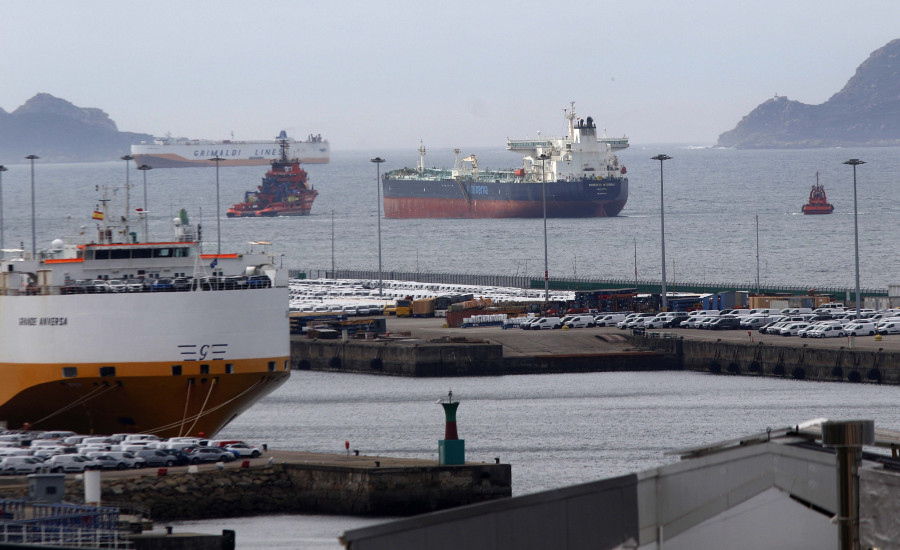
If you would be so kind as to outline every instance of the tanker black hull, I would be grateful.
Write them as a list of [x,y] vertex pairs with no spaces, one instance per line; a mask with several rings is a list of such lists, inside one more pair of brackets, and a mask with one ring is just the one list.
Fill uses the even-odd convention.
[[[539,218],[544,216],[544,205],[541,182],[457,181],[452,179],[436,180],[395,179],[384,177],[384,200],[385,218]],[[546,182],[546,216],[553,218],[610,217],[618,215],[625,206],[628,196],[628,178],[605,178]]]

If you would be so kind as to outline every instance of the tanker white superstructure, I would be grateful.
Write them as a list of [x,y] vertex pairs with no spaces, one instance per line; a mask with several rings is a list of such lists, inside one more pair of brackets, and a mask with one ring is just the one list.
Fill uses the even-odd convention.
[[127,243],[128,228],[98,224],[94,241],[76,246],[58,240],[35,256],[22,250],[6,250],[0,268],[0,416],[9,428],[66,429],[82,433],[146,432],[166,436],[203,434],[209,438],[241,412],[286,381],[290,373],[289,357],[288,298],[286,279],[275,271],[273,256],[257,249],[269,243],[252,243],[251,251],[241,254],[203,254],[183,211],[176,221],[176,238],[169,242]]
[[288,154],[289,158],[299,158],[301,163],[312,164],[328,163],[330,159],[330,144],[320,135],[309,135],[305,141],[298,141],[287,137],[286,132],[282,131],[276,140],[245,141],[223,140],[225,141],[195,140],[168,137],[158,138],[151,144],[145,143],[131,145],[131,154],[138,166],[143,164],[156,168],[164,168],[210,166],[215,164],[208,159],[216,157],[223,159],[219,162],[220,166],[241,166],[266,165],[281,157],[280,139],[288,139],[290,146]]

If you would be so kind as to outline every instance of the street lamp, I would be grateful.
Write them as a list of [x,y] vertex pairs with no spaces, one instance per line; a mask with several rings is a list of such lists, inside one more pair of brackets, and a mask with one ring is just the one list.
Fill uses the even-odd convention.
[[129,172],[130,162],[134,157],[130,155],[119,157],[126,162],[126,184],[125,188],[126,190],[125,213],[125,238],[127,243],[129,225],[128,227],[128,221],[130,218],[130,185]]
[[2,173],[8,170],[4,165],[0,165],[0,258],[2,258],[3,254],[2,250],[5,248],[4,243],[4,234],[3,211],[2,188]]
[[667,311],[667,306],[666,273],[665,254],[664,206],[663,197],[663,161],[673,158],[665,154],[660,154],[650,159],[660,161],[660,206],[661,228],[661,252],[662,264],[661,307],[662,311]]
[[377,204],[378,238],[378,254],[379,276],[379,297],[383,296],[383,282],[382,259],[381,236],[381,225],[380,221],[381,215],[381,195],[380,164],[386,161],[379,157],[377,157],[369,160],[377,165]]
[[854,209],[854,225],[855,247],[855,264],[856,318],[857,322],[860,318],[860,312],[861,306],[860,301],[861,297],[859,267],[859,253],[858,230],[857,188],[856,167],[866,162],[858,159],[851,159],[842,163],[853,166],[853,187]]
[[216,202],[217,210],[216,208],[217,216],[217,256],[221,254],[221,228],[220,224],[221,220],[220,215],[220,197],[219,174],[219,162],[226,159],[216,156],[208,160],[216,162]]
[[544,248],[544,255],[545,271],[544,275],[545,297],[545,303],[549,303],[548,253],[547,224],[546,191],[545,161],[551,157],[543,152],[538,157],[542,162],[542,179],[541,183],[543,211],[543,226]]
[[149,242],[149,235],[147,218],[148,214],[147,185],[147,181],[146,177],[147,171],[152,170],[151,166],[143,164],[137,167],[137,169],[143,172],[143,206],[142,211],[144,224],[144,242]]
[[31,161],[31,211],[32,253],[32,257],[36,259],[36,240],[35,217],[35,196],[34,173],[34,160],[41,158],[33,154],[25,157],[27,159]]
[[334,241],[335,237],[334,214],[334,210],[332,210],[331,213],[331,276],[332,278],[336,278],[335,271],[335,245]]

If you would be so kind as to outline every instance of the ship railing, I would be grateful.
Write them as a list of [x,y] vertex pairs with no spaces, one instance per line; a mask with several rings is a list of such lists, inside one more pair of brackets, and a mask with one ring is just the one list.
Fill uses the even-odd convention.
[[46,548],[53,547],[103,549],[133,549],[133,545],[127,536],[116,529],[112,530],[84,528],[56,527],[42,524],[14,524],[5,522],[0,525],[0,541],[4,544],[31,545],[39,545]]
[[106,506],[102,507],[63,503],[41,503],[10,499],[1,499],[0,504],[0,543],[5,544],[39,545],[43,547],[92,548],[124,549],[133,547],[125,534],[119,530],[119,509]]
[[6,287],[0,287],[0,296],[40,296],[78,294],[124,294],[170,292],[211,291],[253,290],[263,288],[272,288],[271,280],[261,279],[250,281],[233,282],[229,281],[192,281],[188,284],[170,288],[147,286],[140,289],[116,291],[99,289],[93,286],[76,284],[48,285],[10,288]]

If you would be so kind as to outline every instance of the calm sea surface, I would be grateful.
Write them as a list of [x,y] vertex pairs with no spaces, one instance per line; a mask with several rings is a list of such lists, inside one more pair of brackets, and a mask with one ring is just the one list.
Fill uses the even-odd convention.
[[[457,417],[460,437],[466,440],[467,460],[490,462],[496,457],[512,466],[514,496],[640,471],[677,460],[665,451],[723,440],[820,417],[835,419],[872,418],[878,426],[900,429],[900,388],[895,387],[720,376],[697,373],[605,373],[438,379],[416,379],[297,371],[283,387],[233,422],[221,435],[287,449],[334,453],[343,452],[345,440],[365,454],[437,459],[437,440],[443,437],[443,410],[434,402],[451,388],[461,402]],[[217,533],[226,528],[236,529],[240,549],[340,549],[336,537],[343,531],[381,521],[348,517],[296,516],[271,516],[177,524],[177,529]]]
[[[900,176],[900,148],[739,151],[667,145],[630,147],[618,156],[628,169],[631,196],[621,215],[617,218],[549,220],[550,275],[633,279],[635,242],[639,278],[660,279],[659,163],[649,158],[661,152],[674,157],[664,164],[667,278],[680,281],[756,283],[756,216],[759,216],[760,278],[762,283],[854,287],[853,204],[853,173],[844,161],[856,157],[868,162],[857,169],[862,287],[881,288],[900,280],[900,255],[896,254],[898,233],[893,230],[899,206],[897,186]],[[377,155],[386,158],[382,171],[415,165],[418,159],[414,146],[404,151],[335,152],[329,165],[306,165],[312,183],[320,192],[309,218],[221,219],[223,251],[244,251],[248,241],[269,240],[288,267],[331,268],[333,211],[335,264],[339,268],[377,268],[376,166],[368,160]],[[429,220],[382,220],[384,269],[540,275],[543,267],[543,225],[540,219],[480,220]],[[38,248],[45,247],[54,239],[94,231],[90,216],[101,195],[95,186],[118,186],[117,200],[124,194],[125,162],[55,165],[38,162],[35,167]],[[193,221],[201,220],[209,250],[215,250],[216,177],[214,168],[155,169],[147,173],[151,233],[158,239],[171,237],[171,221],[181,207],[187,209]],[[20,163],[3,174],[3,197],[7,246],[30,243],[30,165]],[[266,167],[237,167],[220,169],[221,212],[259,184]],[[805,216],[800,213],[818,173],[836,212],[829,216]],[[504,150],[462,150],[463,154],[477,153],[481,168],[517,167],[522,157]],[[131,207],[143,204],[143,174],[131,167]],[[426,164],[451,167],[454,153],[431,148]]]
[[[496,456],[513,466],[513,493],[519,495],[636,471],[673,461],[665,451],[720,440],[817,417],[874,419],[878,426],[900,429],[900,388],[714,376],[694,373],[618,373],[447,379],[408,379],[296,371],[287,384],[240,417],[220,435],[281,448],[325,452],[342,452],[345,439],[364,454],[434,458],[444,419],[435,401],[451,388],[462,402],[457,419],[470,461],[492,461]],[[895,185],[900,179],[900,148],[787,151],[744,151],[668,146],[634,147],[620,154],[630,180],[630,201],[617,219],[549,220],[551,276],[633,278],[635,241],[640,278],[659,279],[659,163],[649,158],[662,152],[674,157],[664,164],[667,273],[670,280],[708,282],[756,282],[756,215],[759,219],[760,275],[762,283],[853,287],[853,169],[840,163],[852,157],[868,161],[857,169],[862,287],[883,288],[900,280],[895,214],[900,206]],[[333,211],[337,268],[377,268],[375,166],[367,160],[377,155],[387,159],[382,170],[416,165],[415,148],[407,151],[334,152],[331,164],[306,167],[320,193],[309,218],[221,219],[223,251],[243,251],[249,241],[268,240],[286,267],[329,268]],[[542,220],[382,220],[384,269],[540,275],[543,261]],[[38,248],[54,240],[94,231],[90,217],[101,196],[96,186],[118,186],[117,199],[124,194],[125,162],[54,165],[37,162],[35,168]],[[339,548],[336,537],[343,531],[379,520],[318,516],[271,516],[180,524],[175,529],[213,532],[236,528],[240,549]],[[209,251],[215,250],[215,169],[154,169],[147,174],[151,235],[160,240],[171,237],[171,220],[183,206],[195,221],[200,220]],[[30,166],[1,159],[10,169],[2,175],[6,247],[31,243]],[[259,184],[265,167],[220,169],[221,211]],[[799,213],[818,172],[836,212],[829,216],[805,216]],[[478,154],[482,168],[516,167],[520,157],[502,150],[462,150]],[[131,168],[131,207],[143,205],[143,175]],[[451,166],[453,153],[431,149],[427,165]]]

